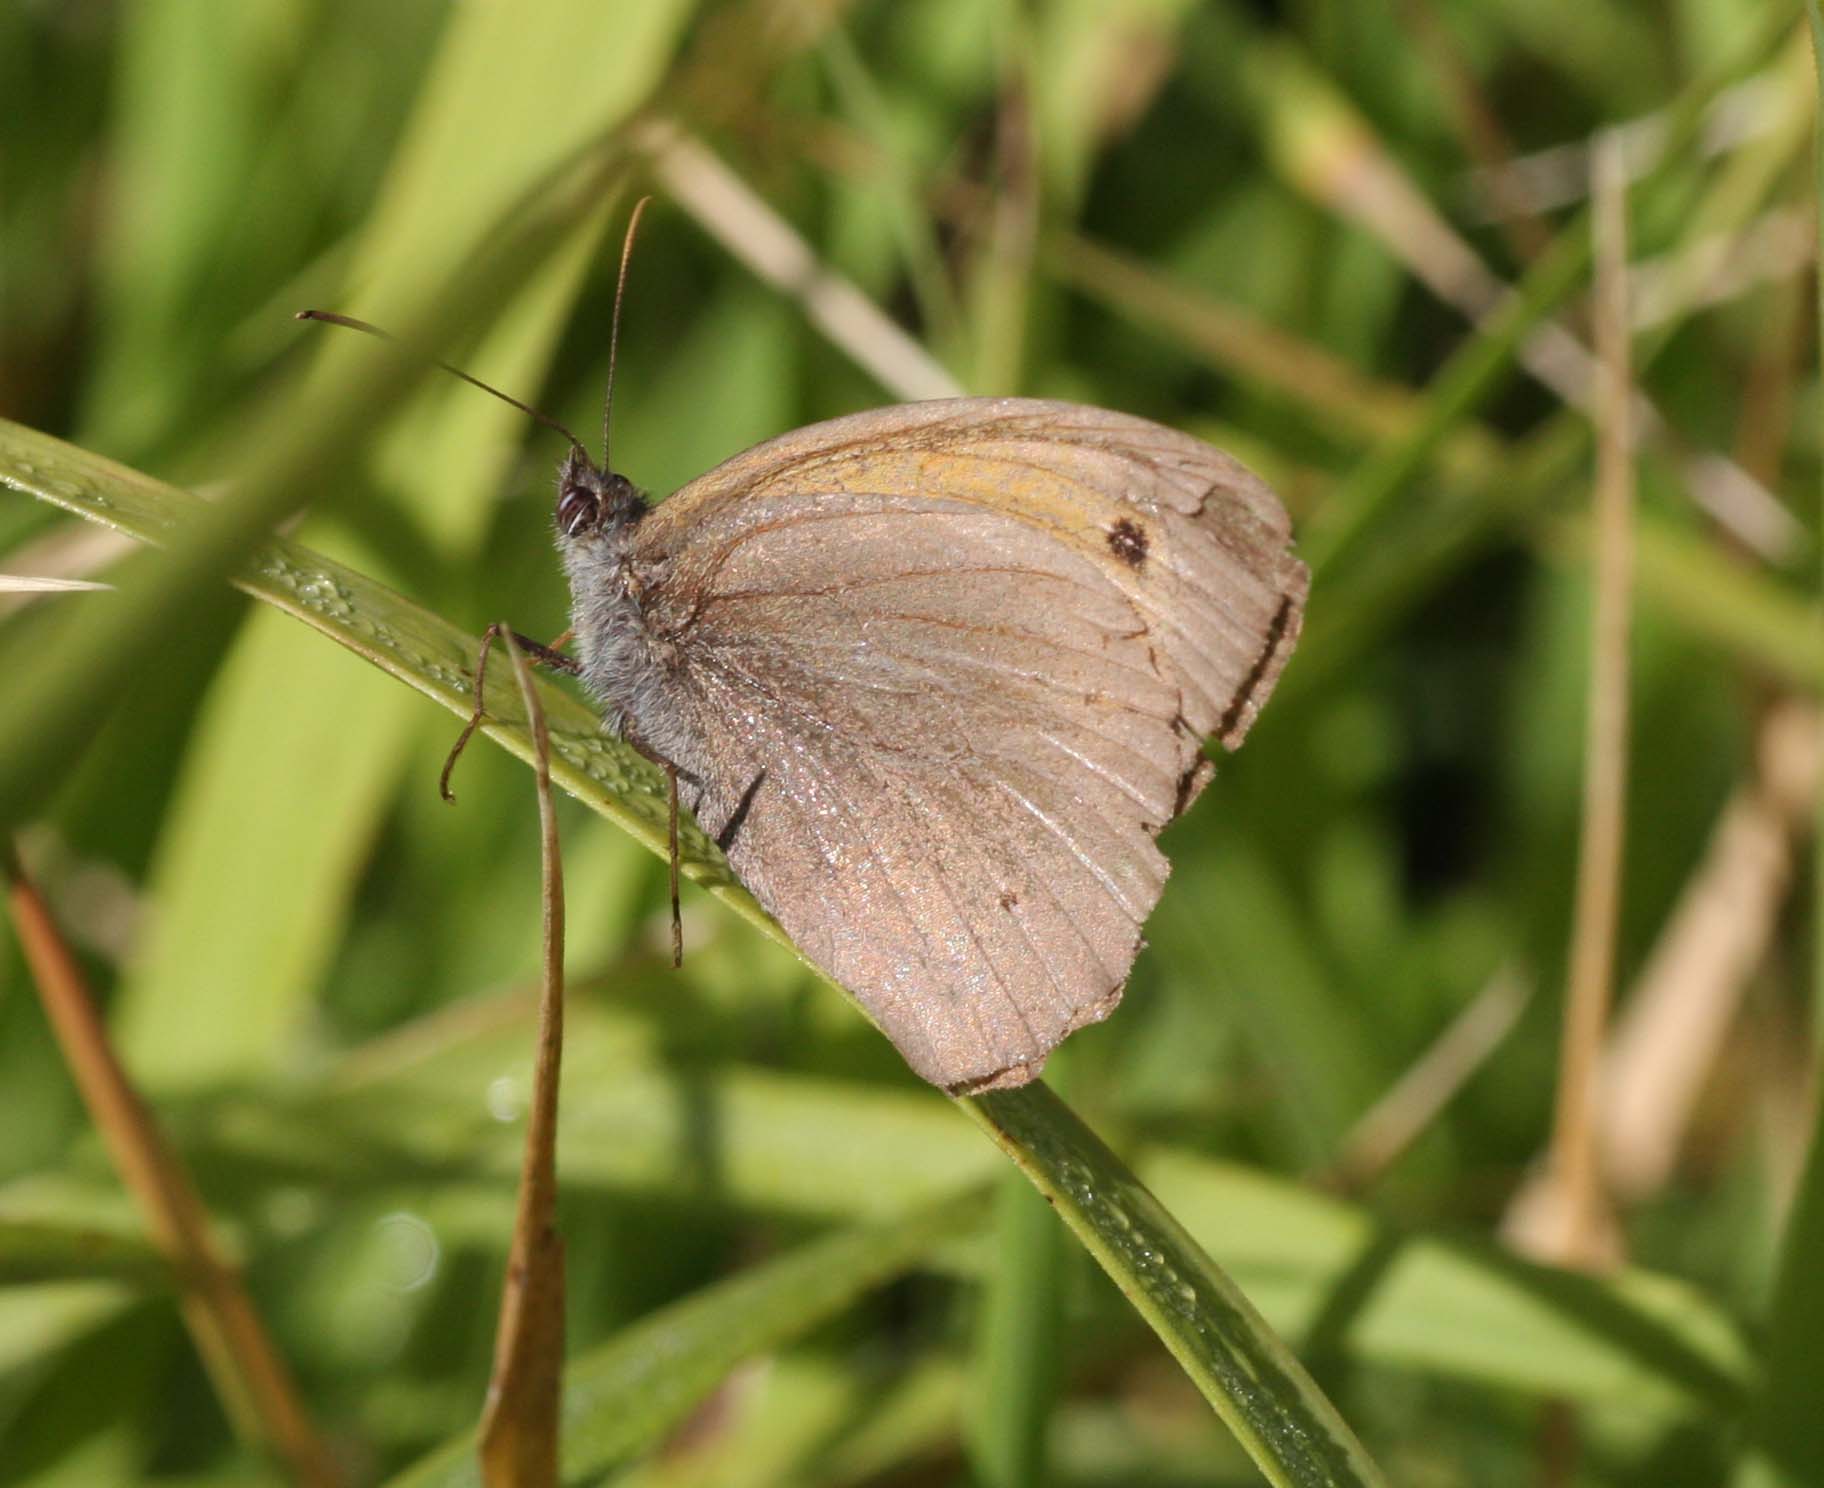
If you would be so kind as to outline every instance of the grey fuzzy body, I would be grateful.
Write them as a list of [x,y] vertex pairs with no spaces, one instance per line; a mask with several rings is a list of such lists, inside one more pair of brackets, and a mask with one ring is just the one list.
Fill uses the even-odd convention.
[[704,765],[701,734],[684,688],[675,645],[655,627],[649,599],[664,582],[665,561],[639,557],[637,535],[647,507],[637,491],[621,478],[567,465],[559,489],[595,498],[596,520],[566,529],[560,502],[557,544],[572,594],[571,615],[581,679],[602,709],[605,728],[659,761],[677,766],[685,786],[685,800],[694,804]]

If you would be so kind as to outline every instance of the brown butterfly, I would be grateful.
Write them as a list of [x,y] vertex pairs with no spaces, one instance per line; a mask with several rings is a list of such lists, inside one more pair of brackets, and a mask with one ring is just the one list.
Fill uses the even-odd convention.
[[[740,453],[653,508],[627,479],[596,463],[563,425],[452,366],[437,363],[568,437],[556,504],[557,544],[571,583],[577,658],[521,639],[542,662],[578,674],[603,707],[606,727],[669,769],[674,787],[753,894],[814,964],[855,995],[920,1076],[958,1094],[1025,1083],[1069,1032],[1107,1016],[1118,1001],[1170,866],[1153,839],[1195,799],[1212,772],[1202,741],[1238,745],[1272,690],[1299,634],[1309,574],[1291,552],[1288,515],[1264,483],[1215,446],[1141,419],[1069,402],[968,398],[899,405],[810,426]],[[307,310],[301,317],[387,334],[347,316]]]
[[1203,739],[1237,746],[1268,696],[1298,636],[1309,576],[1290,550],[1288,516],[1266,485],[1219,449],[1154,423],[1084,405],[1017,398],[967,398],[895,406],[806,427],[737,455],[651,509],[633,486],[574,447],[560,473],[556,518],[582,678],[604,708],[607,728],[675,768],[683,797],[746,885],[813,963],[853,993],[921,1076],[956,1093],[1022,1084],[1070,1031],[1105,1017],[1118,1000],[1170,866],[1153,841],[1210,778]]

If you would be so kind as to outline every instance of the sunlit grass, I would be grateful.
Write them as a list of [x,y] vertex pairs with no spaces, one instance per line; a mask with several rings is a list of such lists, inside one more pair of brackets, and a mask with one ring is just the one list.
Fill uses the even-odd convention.
[[[1815,103],[1798,8],[1754,3],[1305,7],[937,4],[371,7],[146,0],[129,8],[15,7],[1,16],[0,413],[77,447],[0,439],[0,570],[119,583],[0,609],[0,803],[106,1006],[118,1047],[186,1159],[314,1413],[354,1481],[380,1481],[474,1426],[510,1218],[537,951],[538,833],[523,770],[498,749],[472,750],[454,811],[434,798],[474,632],[494,619],[553,636],[566,601],[548,542],[553,440],[453,382],[393,398],[410,370],[288,320],[314,303],[394,322],[583,432],[598,427],[614,263],[602,244],[636,188],[659,192],[634,265],[616,394],[615,464],[660,491],[768,434],[939,385],[1079,398],[1161,419],[1234,449],[1284,492],[1320,571],[1304,645],[1259,728],[1165,845],[1176,869],[1121,1012],[1071,1043],[1065,1112],[1014,1107],[997,1119],[1032,1151],[1080,1116],[1159,1197],[1120,1213],[1187,1233],[1277,1330],[1393,1481],[1719,1482],[1748,1467],[1805,1481],[1821,1364],[1774,1305],[1816,1307],[1816,1223],[1787,1228],[1788,1205],[1814,1216],[1816,874],[1806,859],[1817,773],[1819,436],[1810,286],[1789,258],[1756,252],[1772,213],[1815,210],[1805,128]],[[833,993],[752,924],[703,843],[687,847],[686,968],[670,973],[658,785],[551,693],[589,768],[558,777],[611,821],[563,802],[574,1000],[560,1151],[579,1397],[573,1463],[709,1482],[1245,1482],[1257,1473],[1200,1397],[1227,1389],[1164,1328],[1181,1366],[1096,1267],[1118,1222],[1088,1204],[1060,1259],[991,1193],[1008,1164]],[[1542,326],[1587,337],[1586,160],[1557,156],[1512,178],[1569,194],[1493,223],[1477,185],[1511,153],[1575,145],[1651,109],[1673,140],[1630,195],[1635,279],[1685,287],[1634,341],[1634,375],[1660,423],[1640,446],[1626,829],[1616,927],[1616,1036],[1637,1038],[1629,1134],[1672,1155],[1652,1173],[1610,1170],[1625,1269],[1588,1277],[1513,1260],[1501,1235],[1550,1130],[1585,758],[1594,428],[1528,360]],[[0,951],[0,1482],[248,1481],[270,1470],[234,1438],[52,1047],[9,927]],[[181,571],[90,545],[93,527],[26,495],[47,474],[129,502],[86,451],[217,497],[217,545]],[[1357,1124],[1468,1006],[1505,978],[1532,993],[1514,1029],[1448,1073],[1443,1106],[1367,1164]],[[322,634],[230,597],[223,581],[281,514],[307,510],[288,536],[359,578],[319,593]],[[742,195],[704,198],[621,154],[616,126],[646,102],[674,117]],[[1654,953],[1700,892],[1725,894],[1735,949],[1667,1016]],[[770,212],[846,292],[768,269],[745,209]],[[1476,280],[1439,276],[1464,251],[1519,297],[1476,322]],[[343,647],[377,624],[410,654],[388,677]],[[671,1317],[692,1341],[675,1376],[643,1372]],[[1761,855],[1728,852],[1740,808],[1753,810]],[[1731,134],[1697,127],[1719,92],[1735,100]],[[1719,232],[1745,234],[1720,268],[1701,254]]]

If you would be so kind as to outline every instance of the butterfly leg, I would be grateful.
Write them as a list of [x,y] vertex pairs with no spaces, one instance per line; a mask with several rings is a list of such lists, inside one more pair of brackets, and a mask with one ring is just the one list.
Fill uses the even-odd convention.
[[475,707],[446,759],[439,780],[440,795],[446,803],[454,804],[455,798],[450,787],[451,776],[456,763],[485,717],[485,682],[489,657],[494,643],[503,635],[510,634],[514,643],[532,664],[575,675],[580,671],[580,663],[556,649],[569,639],[571,632],[567,632],[553,645],[544,645],[496,621],[484,631],[476,666],[474,694]]
[[680,897],[679,798],[678,773],[675,764],[647,746],[629,724],[624,729],[622,737],[633,749],[652,763],[665,771],[668,785],[668,838],[669,884],[672,931],[673,969],[681,968],[683,955]]
[[567,630],[552,643],[546,644],[535,641],[516,631],[512,632],[514,642],[533,664],[576,676],[581,670],[581,662],[560,650],[574,635],[573,630]]
[[680,897],[679,806],[678,778],[676,767],[668,762],[665,766],[669,790],[668,839],[669,859],[669,885],[672,931],[673,969],[681,969],[683,956]]

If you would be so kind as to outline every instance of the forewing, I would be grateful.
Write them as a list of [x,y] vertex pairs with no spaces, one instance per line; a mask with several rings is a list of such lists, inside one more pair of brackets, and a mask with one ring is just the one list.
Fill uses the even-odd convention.
[[1106,1015],[1118,998],[1168,869],[1153,840],[1207,778],[1202,739],[1237,743],[1267,695],[1297,634],[1305,585],[1279,504],[1259,481],[1211,446],[1146,422],[1075,405],[1018,400],[962,400],[897,407],[799,431],[744,454],[682,490],[641,524],[648,624],[676,658],[672,706],[693,716],[696,811],[744,881],[812,960],[858,996],[922,1076],[954,1090],[1022,1082],[1069,1030]]

